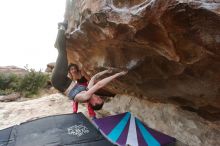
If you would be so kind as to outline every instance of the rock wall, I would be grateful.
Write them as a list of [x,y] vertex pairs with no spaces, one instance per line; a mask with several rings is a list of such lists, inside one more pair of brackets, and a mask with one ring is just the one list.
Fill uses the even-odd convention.
[[27,73],[28,73],[28,71],[22,68],[21,68],[14,66],[0,66],[0,74],[6,74],[4,75],[9,74],[24,75]]
[[[179,110],[196,114],[205,121],[211,122],[215,125],[220,119],[220,26],[220,0],[79,0],[67,0],[65,18],[68,22],[68,28],[66,32],[67,39],[67,49],[69,62],[76,63],[91,76],[106,67],[112,67],[130,70],[128,75],[116,80],[108,86],[108,90],[116,94],[125,94],[132,95],[136,98],[152,102],[177,106]],[[193,146],[195,142],[186,142]],[[191,131],[190,126],[186,130]],[[212,145],[210,142],[205,145]],[[173,112],[178,112],[174,109]]]

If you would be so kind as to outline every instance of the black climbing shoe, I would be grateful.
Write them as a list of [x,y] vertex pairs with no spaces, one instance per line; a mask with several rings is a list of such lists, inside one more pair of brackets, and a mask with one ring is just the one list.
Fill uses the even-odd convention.
[[68,26],[68,23],[66,22],[59,22],[58,25],[58,29],[62,29],[66,30]]

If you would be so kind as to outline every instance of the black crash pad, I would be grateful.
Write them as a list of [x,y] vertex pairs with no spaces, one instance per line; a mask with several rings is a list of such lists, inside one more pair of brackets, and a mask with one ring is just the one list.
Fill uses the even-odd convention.
[[96,127],[81,113],[76,114],[70,114],[51,116],[23,123],[22,124],[13,126],[6,129],[0,130],[0,146],[112,146],[114,145],[105,138]]

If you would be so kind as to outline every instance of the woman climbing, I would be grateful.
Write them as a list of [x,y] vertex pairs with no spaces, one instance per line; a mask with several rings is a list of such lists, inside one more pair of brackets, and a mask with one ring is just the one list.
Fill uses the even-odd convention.
[[[71,63],[68,67],[68,71],[70,79],[75,80],[73,81],[77,81],[77,84],[87,87],[88,86],[88,82],[89,78],[87,75],[87,74],[80,70],[79,69],[78,65],[74,64]],[[95,113],[93,108],[92,108],[90,103],[88,102],[87,101],[87,106],[89,117],[94,118],[96,117],[96,113]],[[78,109],[78,102],[74,100],[73,99],[72,105],[74,114],[75,113],[77,113]],[[95,77],[103,75],[102,74],[102,73],[100,73],[96,75],[97,76]],[[104,71],[103,74],[105,73]]]
[[68,68],[67,53],[66,48],[66,44],[65,31],[67,27],[67,23],[59,23],[58,26],[58,33],[57,38],[55,44],[55,46],[58,50],[58,56],[57,58],[55,67],[53,71],[51,81],[54,87],[61,92],[62,92],[72,100],[76,101],[77,102],[89,102],[90,105],[94,110],[101,109],[101,108],[103,104],[103,100],[98,96],[94,94],[97,91],[106,85],[114,79],[118,77],[126,74],[128,72],[124,71],[120,72],[105,78],[101,80],[96,83],[97,78],[104,74],[111,72],[111,70],[106,70],[99,73],[93,76],[90,80],[87,87],[83,85],[76,81],[72,80],[67,76],[69,71],[71,75],[71,67]]

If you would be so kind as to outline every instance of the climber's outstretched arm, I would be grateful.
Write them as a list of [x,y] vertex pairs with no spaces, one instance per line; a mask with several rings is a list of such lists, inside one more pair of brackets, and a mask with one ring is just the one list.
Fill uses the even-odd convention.
[[94,93],[100,89],[105,86],[114,79],[120,76],[127,74],[127,72],[126,71],[122,71],[122,72],[117,73],[111,76],[105,78],[99,81],[87,91],[83,92],[80,93],[76,95],[74,100],[78,101],[79,102],[84,102],[90,99]]
[[111,73],[113,71],[110,69],[106,70],[105,70],[96,74],[91,78],[87,87],[89,90],[93,85],[94,87],[94,85],[97,81],[97,79],[101,77],[103,75],[107,73]]

